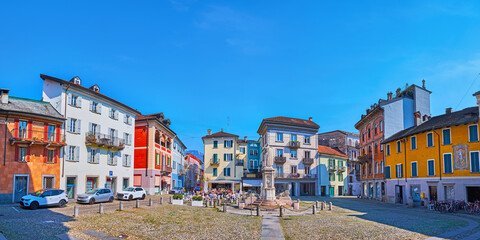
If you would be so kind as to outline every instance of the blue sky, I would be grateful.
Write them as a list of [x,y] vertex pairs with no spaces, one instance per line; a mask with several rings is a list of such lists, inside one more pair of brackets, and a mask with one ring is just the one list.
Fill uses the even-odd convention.
[[447,106],[456,110],[477,104],[471,94],[480,89],[480,78],[476,78],[480,71],[480,5],[472,1],[369,1],[212,1],[173,1],[37,1],[20,5],[7,1],[0,2],[0,87],[10,89],[13,96],[41,99],[42,86],[41,73],[65,79],[79,75],[87,87],[98,83],[101,92],[137,109],[145,114],[162,112],[172,120],[172,126],[189,149],[203,150],[201,138],[210,127],[215,132],[222,128],[238,135],[258,138],[256,131],[263,118],[276,116],[311,117],[321,126],[320,132],[340,129],[355,132],[354,125],[368,107],[388,92],[412,83],[419,85],[425,78],[427,87],[432,92],[431,99],[432,115],[442,114]]

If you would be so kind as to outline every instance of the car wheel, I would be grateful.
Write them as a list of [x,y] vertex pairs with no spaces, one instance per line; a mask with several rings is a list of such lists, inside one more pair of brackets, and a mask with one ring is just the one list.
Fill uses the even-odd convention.
[[61,209],[62,208],[66,207],[66,201],[62,199],[62,201],[61,199],[58,205]]
[[39,205],[39,203],[37,202],[32,202],[30,205],[30,209],[34,210],[38,209]]
[[128,199],[129,201],[133,200],[133,195],[130,195]]
[[114,201],[114,197],[110,197],[109,202],[113,202]]
[[89,204],[92,205],[95,203],[95,199],[93,198],[92,197],[89,201]]
[[144,193],[141,198],[141,200],[144,200],[146,196]]

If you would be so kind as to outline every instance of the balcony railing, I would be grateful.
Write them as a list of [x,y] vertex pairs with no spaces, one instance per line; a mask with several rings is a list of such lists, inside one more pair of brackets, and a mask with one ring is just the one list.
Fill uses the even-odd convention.
[[337,166],[337,170],[340,171],[345,171],[346,169],[346,167],[344,166]]
[[125,140],[120,138],[109,136],[111,135],[88,132],[86,135],[86,143],[91,144],[95,144],[101,147],[103,146],[107,147],[116,148],[120,150],[124,148],[125,146]]
[[54,144],[65,145],[64,141],[61,134],[56,132],[48,131],[42,131],[22,129],[15,129],[11,130],[11,136],[10,140],[12,145],[16,142],[26,142],[34,144]]
[[244,160],[240,160],[238,158],[235,162],[235,165],[238,166],[244,166]]
[[163,165],[162,170],[163,172],[167,173],[171,173],[172,172],[172,168],[171,167],[167,165]]
[[329,165],[328,168],[329,171],[333,171],[337,170],[337,166],[335,165]]
[[217,159],[211,159],[211,165],[219,165],[219,160]]
[[289,143],[289,147],[292,148],[299,148],[300,146],[300,142],[298,141],[290,141]]
[[310,165],[314,163],[314,159],[312,158],[304,158],[303,160],[303,164],[306,165]]
[[276,178],[282,178],[299,179],[316,179],[317,177],[317,175],[316,174],[312,174],[296,173],[277,173],[276,176]]
[[361,163],[366,162],[372,160],[372,155],[371,153],[369,154],[362,155],[358,157],[358,161]]
[[284,164],[286,161],[286,157],[280,156],[275,156],[274,160],[276,164]]

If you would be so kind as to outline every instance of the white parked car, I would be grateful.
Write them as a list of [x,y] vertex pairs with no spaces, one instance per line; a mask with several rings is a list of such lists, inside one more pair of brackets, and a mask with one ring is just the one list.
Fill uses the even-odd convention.
[[124,190],[117,193],[117,199],[122,200],[126,200],[141,199],[141,200],[145,199],[146,195],[146,194],[145,190],[141,187],[129,187],[125,189]]
[[22,207],[28,207],[33,210],[37,209],[38,207],[47,206],[58,206],[62,208],[65,207],[68,202],[68,197],[63,190],[55,189],[43,189],[29,195],[22,196],[20,203]]

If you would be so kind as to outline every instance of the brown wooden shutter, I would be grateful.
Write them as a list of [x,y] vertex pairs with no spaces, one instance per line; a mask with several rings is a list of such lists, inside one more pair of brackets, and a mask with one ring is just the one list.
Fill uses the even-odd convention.
[[48,123],[44,123],[44,141],[48,141]]
[[30,120],[28,121],[27,130],[27,137],[28,139],[32,139],[32,135],[33,129],[32,124],[32,120]]
[[46,164],[48,157],[48,149],[46,148],[45,147],[43,157],[44,157],[44,161]]

